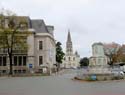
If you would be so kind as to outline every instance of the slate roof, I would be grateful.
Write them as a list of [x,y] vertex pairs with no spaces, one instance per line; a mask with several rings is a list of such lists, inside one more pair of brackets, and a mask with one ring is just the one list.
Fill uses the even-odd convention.
[[29,28],[33,27],[31,25],[31,21],[29,17],[27,16],[5,16],[5,19],[13,19],[17,25],[18,24],[21,22],[27,22]]
[[43,20],[37,19],[33,19],[32,21],[31,19],[32,28],[35,29],[35,32],[39,33],[43,32],[41,33],[49,33],[49,32],[46,25],[45,24]]
[[50,27],[54,29],[54,27],[49,25],[45,25],[44,20],[40,19],[30,19],[30,17],[28,16],[12,16],[14,17],[10,16],[6,16],[6,18],[10,18],[8,17],[12,18],[10,17],[14,18],[14,19],[16,23],[16,24],[20,24],[18,23],[25,21],[23,22],[27,22],[28,26],[28,28],[33,28],[34,29],[36,33],[50,33],[47,27]]

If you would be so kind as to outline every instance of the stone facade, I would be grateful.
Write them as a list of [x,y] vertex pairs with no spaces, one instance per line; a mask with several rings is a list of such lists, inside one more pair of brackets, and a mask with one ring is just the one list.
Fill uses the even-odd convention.
[[105,56],[103,44],[101,43],[94,43],[92,46],[92,57],[90,57],[90,61],[89,65],[92,66],[106,66],[108,62],[108,60],[107,56]]
[[79,67],[80,56],[79,55],[76,50],[75,54],[74,52],[73,54],[73,45],[72,44],[70,32],[68,32],[67,40],[66,45],[66,51],[64,59],[62,64],[62,68],[75,68]]
[[[38,72],[43,73],[43,67],[45,72],[45,69],[51,73],[51,70],[56,62],[55,55],[56,57],[56,51],[55,40],[53,35],[54,27],[49,25],[50,26],[46,25],[45,24],[43,20],[35,19],[36,20],[28,18],[30,17],[24,16],[17,16],[15,17],[19,19],[18,20],[22,19],[26,21],[28,24],[28,30],[30,33],[30,34],[26,39],[27,45],[28,43],[28,48],[27,52],[25,52],[15,53],[13,57],[13,72],[16,73],[23,73],[30,72],[35,73],[33,72]],[[0,52],[0,74],[7,74],[9,71],[9,61],[8,56],[6,52]]]

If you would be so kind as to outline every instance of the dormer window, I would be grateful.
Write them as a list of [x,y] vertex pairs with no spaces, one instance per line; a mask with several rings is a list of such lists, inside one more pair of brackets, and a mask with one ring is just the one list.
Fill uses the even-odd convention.
[[27,27],[27,23],[25,22],[20,22],[19,26],[21,30],[22,29],[26,29]]
[[26,28],[26,24],[22,23],[20,25],[21,30],[22,29]]

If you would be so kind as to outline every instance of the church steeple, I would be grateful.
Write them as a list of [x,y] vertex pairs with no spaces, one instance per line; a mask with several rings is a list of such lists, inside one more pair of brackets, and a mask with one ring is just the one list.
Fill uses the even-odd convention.
[[72,42],[71,39],[70,30],[68,30],[67,42]]
[[68,30],[68,33],[66,45],[66,54],[70,55],[73,54],[72,40],[71,39],[70,30]]

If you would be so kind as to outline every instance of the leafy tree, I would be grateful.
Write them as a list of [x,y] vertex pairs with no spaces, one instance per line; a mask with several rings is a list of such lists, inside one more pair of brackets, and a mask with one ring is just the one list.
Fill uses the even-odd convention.
[[116,43],[112,42],[114,43],[104,44],[104,48],[105,54],[109,59],[109,60],[108,64],[110,65],[114,65],[112,64],[115,63],[117,59],[117,53],[120,47],[120,45]]
[[109,59],[108,65],[113,65],[113,63],[114,63],[116,59],[115,58],[115,54],[111,52],[109,54],[105,54]]
[[121,46],[115,56],[116,57],[115,60],[116,58],[115,62],[125,62],[125,55],[124,51],[125,53],[124,49],[125,51],[124,47],[125,48],[123,45],[122,48]]
[[58,71],[60,67],[60,63],[61,64],[65,54],[64,53],[61,46],[62,45],[61,42],[57,42],[56,45],[56,59],[57,65],[57,69]]
[[9,56],[9,64],[10,68],[9,75],[13,75],[13,64],[12,59],[15,51],[21,50],[25,50],[26,51],[28,47],[28,46],[26,42],[27,37],[29,33],[27,31],[27,27],[28,27],[26,22],[25,20],[17,21],[18,20],[16,15],[11,12],[7,10],[4,10],[4,11],[0,13],[0,51],[6,53],[6,57]]
[[80,62],[80,67],[88,66],[89,64],[89,59],[86,57],[85,57],[81,59]]

